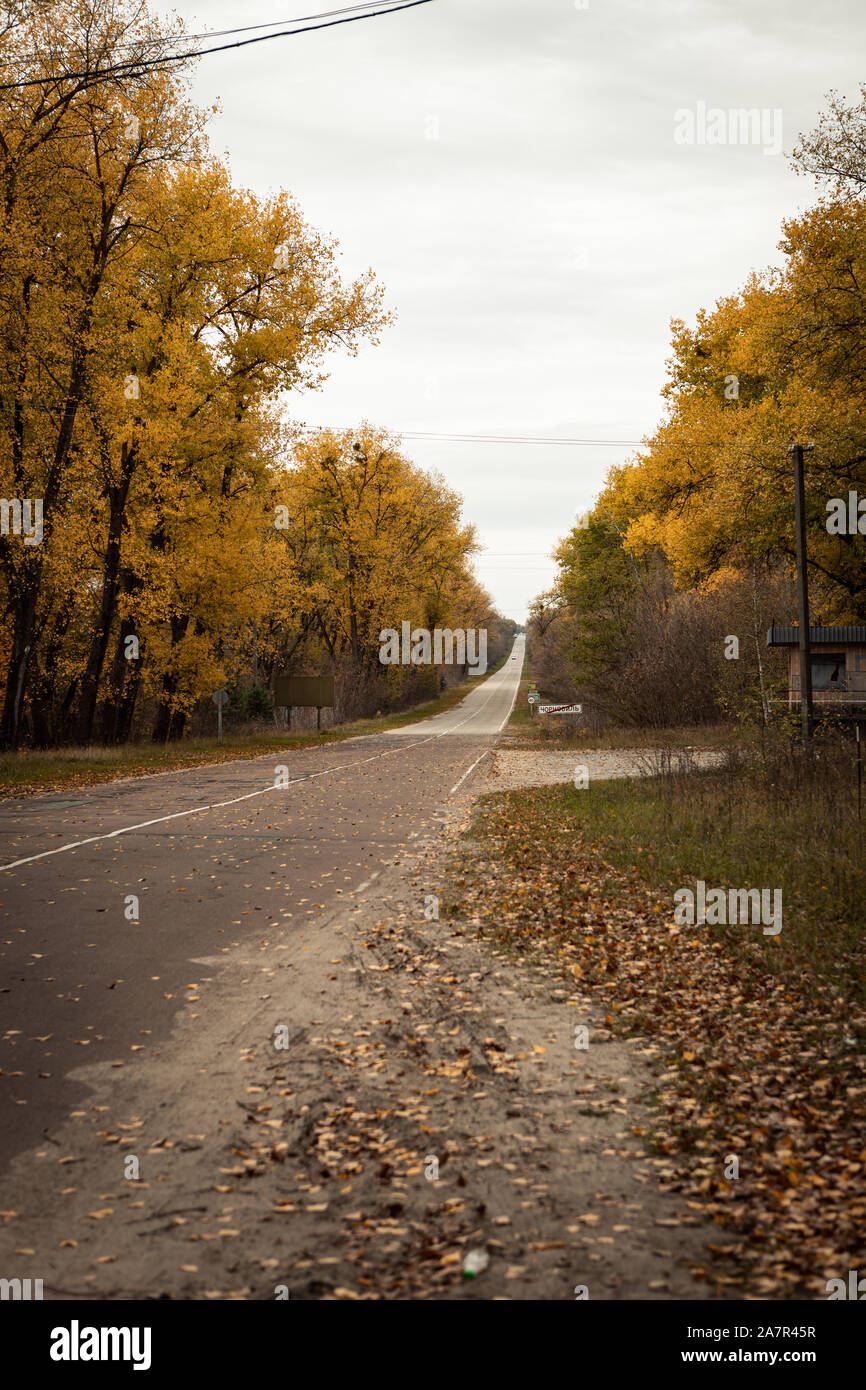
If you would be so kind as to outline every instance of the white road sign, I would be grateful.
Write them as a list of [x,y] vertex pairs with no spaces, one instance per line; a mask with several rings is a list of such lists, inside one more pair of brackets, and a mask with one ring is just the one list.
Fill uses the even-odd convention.
[[540,714],[578,714],[582,713],[582,704],[558,705],[540,705],[538,706]]

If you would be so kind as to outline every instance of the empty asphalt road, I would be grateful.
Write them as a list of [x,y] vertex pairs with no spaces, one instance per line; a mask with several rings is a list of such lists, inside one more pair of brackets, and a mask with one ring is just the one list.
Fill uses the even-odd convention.
[[157,1056],[180,1011],[194,1006],[203,964],[209,969],[265,928],[290,944],[293,932],[352,894],[375,891],[374,879],[418,835],[429,832],[448,803],[471,787],[473,772],[492,747],[512,708],[523,662],[522,636],[502,669],[486,679],[454,710],[408,727],[328,746],[106,784],[80,792],[0,802],[0,1174],[13,1156],[51,1140],[53,1131],[88,1095],[88,1087],[69,1074],[86,1065],[134,1066],[141,1056]]

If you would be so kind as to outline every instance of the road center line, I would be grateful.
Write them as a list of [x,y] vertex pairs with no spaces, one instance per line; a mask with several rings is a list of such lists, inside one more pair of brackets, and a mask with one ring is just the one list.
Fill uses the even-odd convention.
[[[466,779],[485,757],[494,752],[493,747],[485,751],[463,774],[448,794],[449,798],[454,795],[459,788]],[[500,733],[505,724],[509,719],[514,706],[519,688],[520,675],[518,675],[518,680],[515,686],[514,694],[506,714],[499,726],[497,733]]]
[[2,865],[0,871],[8,870],[100,841],[114,838],[162,823],[241,803],[273,791],[285,790],[290,786],[316,779],[338,771],[354,768],[437,740],[454,732],[482,712],[499,691],[494,690],[479,708],[465,719],[435,735],[390,749],[367,758],[348,764],[342,764],[296,778],[278,787],[271,783],[262,788],[235,798],[158,817],[150,820],[96,835]]

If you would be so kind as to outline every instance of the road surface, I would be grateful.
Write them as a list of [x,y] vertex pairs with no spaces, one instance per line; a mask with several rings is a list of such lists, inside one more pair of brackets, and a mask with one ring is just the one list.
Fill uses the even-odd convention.
[[292,929],[363,889],[414,839],[429,830],[450,800],[463,794],[509,717],[523,665],[522,635],[501,670],[485,679],[455,708],[432,718],[378,735],[323,747],[115,782],[80,791],[0,803],[0,1092],[0,1172],[12,1156],[50,1138],[59,1122],[87,1098],[88,1088],[69,1075],[86,1063],[132,1063],[137,1053],[157,1055],[178,1014],[196,996],[186,986],[200,979],[202,959],[231,953],[264,928]]
[[[109,784],[84,793],[0,804],[2,949],[0,1068],[0,1278],[42,1279],[45,1299],[281,1300],[703,1297],[690,1272],[717,1233],[656,1184],[655,1157],[641,1148],[651,1073],[644,1039],[616,1040],[592,1000],[555,970],[552,979],[485,949],[450,904],[464,874],[475,876],[473,841],[465,833],[475,792],[496,788],[489,755],[512,707],[522,666],[522,639],[514,656],[452,711],[401,730],[317,749]],[[482,1278],[464,1283],[460,1262],[479,1247],[491,1256]],[[589,1048],[576,1050],[576,1026],[586,1029]]]

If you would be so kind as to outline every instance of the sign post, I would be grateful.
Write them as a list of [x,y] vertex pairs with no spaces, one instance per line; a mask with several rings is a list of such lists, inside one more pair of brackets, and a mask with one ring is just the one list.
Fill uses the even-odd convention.
[[334,707],[334,676],[294,676],[280,675],[274,679],[274,701],[276,705],[291,709],[296,706],[316,707],[317,711],[317,732],[321,732],[321,708]]
[[540,714],[582,714],[582,704],[571,704],[569,705],[539,705],[538,708]]
[[222,742],[222,716],[223,708],[228,701],[228,694],[223,688],[214,692],[212,696],[213,702],[217,706],[218,716],[218,741]]
[[795,530],[799,626],[800,703],[803,746],[808,748],[813,726],[813,692],[809,614],[804,474],[804,446],[795,443],[788,451],[793,460],[794,476]]

